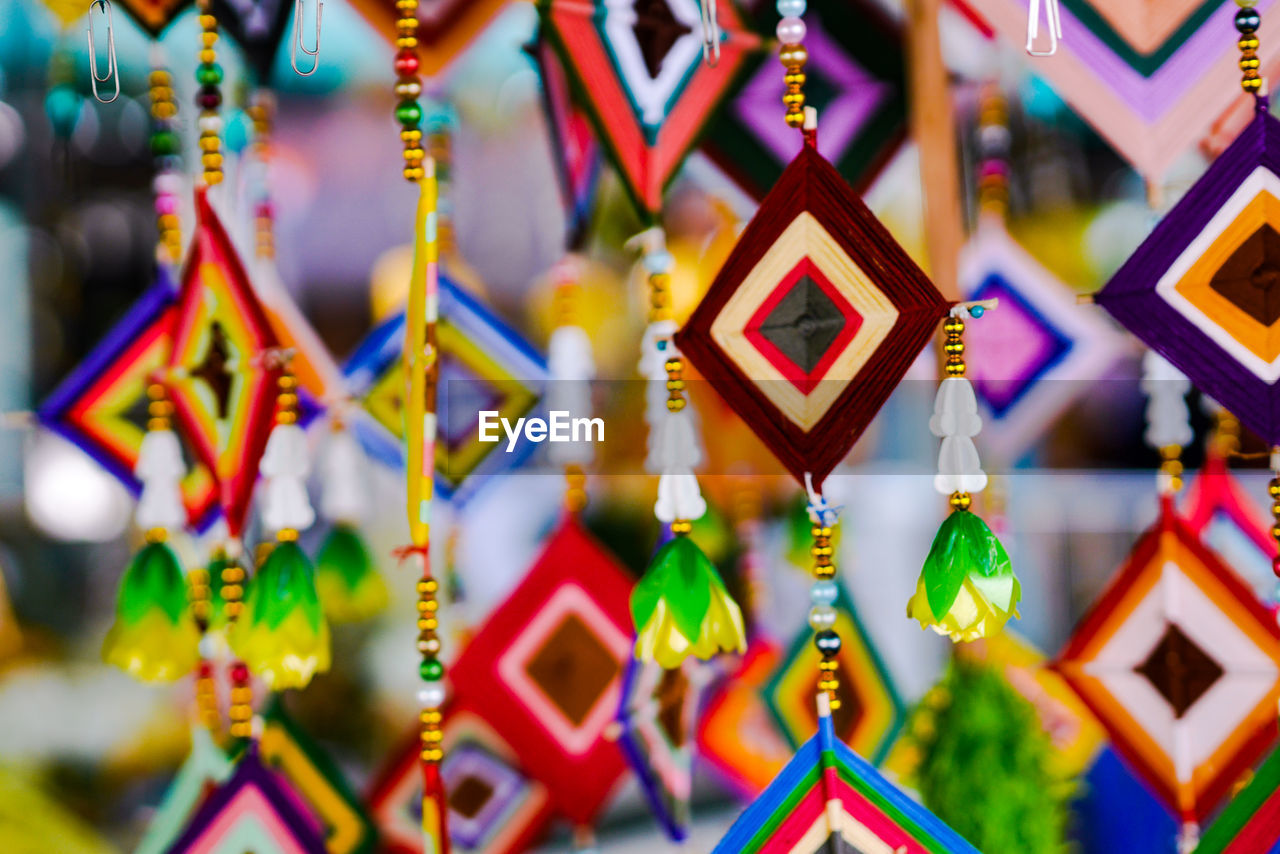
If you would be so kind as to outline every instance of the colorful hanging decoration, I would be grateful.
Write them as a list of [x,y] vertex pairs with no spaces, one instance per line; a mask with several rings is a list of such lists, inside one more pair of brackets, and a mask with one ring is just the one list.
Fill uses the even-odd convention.
[[810,473],[815,489],[848,452],[932,335],[948,308],[944,299],[829,163],[808,143],[763,202],[705,297],[676,338],[676,345],[799,481]]
[[267,85],[281,44],[286,38],[292,14],[296,6],[298,14],[302,13],[301,5],[289,0],[211,0],[211,11],[229,37],[239,45],[259,87]]
[[259,854],[327,854],[321,830],[303,810],[298,797],[280,777],[263,765],[257,745],[250,743],[237,761],[234,774],[210,794],[168,850],[168,854],[238,854],[249,851]]
[[413,75],[420,73],[428,78],[435,78],[443,74],[489,26],[511,0],[413,0],[406,5],[406,0],[355,0],[352,5],[378,33],[393,43],[402,52],[397,57],[397,73],[401,72],[401,57],[413,53]]
[[[1061,37],[1054,55],[1035,58],[1034,69],[1143,176],[1153,182],[1160,180],[1178,158],[1201,142],[1240,98],[1232,84],[1241,72],[1235,50],[1226,48],[1236,40],[1232,22],[1239,6],[1230,0],[1179,0],[1175,4],[1111,3],[1106,0],[1061,0]],[[1020,0],[960,0],[1004,39],[1021,46],[1027,37],[1028,5]],[[1258,66],[1271,63],[1277,55],[1274,47],[1258,53],[1256,39],[1250,55],[1253,81],[1260,80]],[[1243,4],[1251,14],[1255,0]],[[1205,210],[1207,220],[1214,210]]]
[[529,48],[540,71],[546,120],[566,214],[567,245],[572,248],[580,244],[585,236],[603,168],[601,148],[592,131],[590,119],[574,99],[564,66],[547,40],[540,38]]
[[[144,439],[149,402],[147,388],[167,362],[175,313],[174,304],[178,293],[162,268],[154,285],[144,293],[125,316],[36,410],[40,423],[76,444],[119,480],[136,496],[141,494],[142,483],[134,473]],[[195,461],[180,484],[188,524],[201,531],[217,517],[218,494],[212,474],[207,466]]]
[[199,658],[200,631],[188,605],[186,576],[177,555],[168,542],[172,529],[181,530],[187,516],[181,500],[180,484],[185,471],[178,437],[170,428],[171,407],[159,382],[148,386],[150,420],[140,448],[135,473],[142,485],[135,521],[144,534],[145,544],[127,567],[120,584],[115,621],[104,640],[103,659],[144,681],[174,681],[192,671]]
[[[514,752],[504,739],[474,712],[452,703],[444,716],[442,748],[446,752],[441,771],[449,797],[450,849],[461,854],[518,854],[529,849],[543,835],[553,815],[546,787],[522,771]],[[389,854],[421,854],[420,810],[422,781],[419,764],[419,740],[416,732],[410,742],[397,752],[394,760],[377,778],[369,798],[370,809],[379,827],[381,849]]]
[[210,730],[203,727],[193,727],[191,731],[191,750],[149,821],[145,831],[133,854],[165,854],[187,825],[208,794],[222,784],[232,773],[234,765],[214,742]]
[[977,854],[976,850],[917,803],[902,793],[837,738],[824,694],[819,694],[818,730],[756,801],[736,820],[712,854],[749,854],[753,852],[844,851],[906,852],[910,854]]
[[618,741],[629,764],[639,780],[645,799],[663,831],[671,839],[678,842],[687,839],[691,817],[693,738],[693,726],[709,673],[703,664],[688,658],[676,669],[666,669],[658,664],[631,659],[623,676],[621,701],[617,713]]
[[[806,100],[825,117],[817,149],[857,192],[864,191],[897,150],[906,133],[905,66],[901,32],[876,4],[861,0],[808,0],[804,42],[808,56],[804,68]],[[743,81],[708,128],[702,147],[714,162],[753,198],[762,199],[801,149],[801,137],[778,120],[778,106],[786,89],[771,55],[751,56]],[[760,8],[769,13],[761,24],[762,31],[774,30],[780,16],[767,3]]]
[[1203,835],[1194,854],[1268,854],[1280,848],[1280,752],[1273,752],[1269,758],[1256,770],[1246,786],[1236,794]]
[[1011,616],[1016,617],[1021,591],[1006,550],[984,520],[971,509],[972,493],[983,491],[988,481],[973,441],[982,426],[973,385],[966,377],[963,313],[979,319],[985,315],[984,304],[956,305],[944,326],[947,377],[941,380],[929,429],[942,440],[934,489],[948,498],[951,511],[940,527],[926,557],[916,591],[907,605],[908,616],[956,641],[970,641],[998,633]]
[[[436,482],[442,497],[457,502],[471,497],[489,477],[507,471],[527,460],[537,446],[523,438],[508,452],[506,437],[494,442],[480,442],[479,411],[491,409],[514,424],[518,418],[536,415],[547,374],[546,363],[512,328],[446,277],[439,278],[440,320],[436,327],[440,353],[440,410],[438,422],[441,438],[435,449]],[[393,467],[403,466],[404,382],[402,359],[405,316],[402,312],[381,323],[359,345],[344,367],[351,393],[362,403],[364,411],[350,425],[370,456]]]
[[326,850],[331,854],[371,854],[376,850],[377,838],[373,823],[348,785],[340,769],[285,711],[282,703],[277,698],[263,716],[263,729],[257,744],[264,764],[280,774],[312,812],[316,823],[324,829]]
[[1252,593],[1188,528],[1164,497],[1158,522],[1144,534],[1114,580],[1085,616],[1054,665],[1095,714],[1127,761],[1186,823],[1196,823],[1212,812],[1236,780],[1276,741],[1276,705],[1280,695],[1280,627]]
[[[837,739],[873,763],[879,763],[893,742],[905,718],[905,710],[888,672],[861,623],[848,593],[838,581],[832,581],[837,596],[829,604],[836,612],[835,623],[829,628],[841,641],[833,660],[836,664],[835,693],[840,705],[832,708],[832,723]],[[807,627],[799,632],[763,690],[763,695],[778,723],[793,747],[798,748],[816,731],[817,719],[813,701],[816,691],[815,674],[823,674],[819,664],[826,658],[815,642],[813,628]]]
[[1280,124],[1267,111],[1263,98],[1253,121],[1168,214],[1095,299],[1146,344],[1186,374],[1197,387],[1223,405],[1269,445],[1280,444],[1280,421],[1277,417],[1275,382],[1280,378],[1280,353],[1271,342],[1277,318],[1270,305],[1272,259],[1280,259],[1280,242],[1274,238],[1280,222]]
[[1006,463],[1018,460],[1055,422],[1066,408],[1102,377],[1119,355],[1122,339],[1097,312],[1077,306],[1074,293],[1012,239],[1006,227],[1011,137],[1005,100],[996,83],[986,85],[980,98],[977,177],[979,218],[977,228],[959,257],[959,282],[963,298],[976,302],[996,300],[1001,308],[967,331],[972,350],[967,367],[981,406],[987,453]]
[[720,33],[717,62],[703,61],[704,39],[700,0],[586,0],[538,0],[543,35],[556,48],[572,87],[583,94],[583,104],[638,210],[652,220],[661,209],[664,191],[744,65],[749,52],[755,49],[759,40],[745,28],[737,10],[729,0],[713,0]]
[[762,697],[761,689],[775,669],[782,653],[769,641],[758,637],[753,639],[737,668],[709,692],[709,698],[697,722],[697,756],[735,793],[746,800],[757,796],[783,768],[792,756],[792,749]]
[[205,188],[196,190],[197,227],[184,269],[165,381],[181,428],[202,461],[214,472],[224,518],[233,539],[241,533],[271,426],[275,400],[276,369],[267,355],[279,345],[232,243],[209,202]]
[[632,646],[627,603],[632,581],[572,515],[564,517],[527,575],[479,629],[452,667],[452,681],[458,701],[472,708],[505,737],[528,773],[544,783],[559,813],[584,826],[600,811],[626,767],[617,745],[605,737],[621,698],[623,670]]

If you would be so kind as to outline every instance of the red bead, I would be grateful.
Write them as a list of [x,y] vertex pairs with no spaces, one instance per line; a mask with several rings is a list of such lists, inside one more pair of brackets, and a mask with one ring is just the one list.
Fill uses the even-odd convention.
[[205,660],[201,660],[198,665],[198,676],[203,679],[213,678],[213,664],[209,661]]
[[239,683],[247,683],[249,679],[249,671],[247,665],[242,662],[236,662],[231,669],[231,677],[234,682]]
[[417,74],[420,64],[416,51],[409,49],[401,49],[395,56],[394,65],[394,69],[398,76],[405,77],[411,77]]

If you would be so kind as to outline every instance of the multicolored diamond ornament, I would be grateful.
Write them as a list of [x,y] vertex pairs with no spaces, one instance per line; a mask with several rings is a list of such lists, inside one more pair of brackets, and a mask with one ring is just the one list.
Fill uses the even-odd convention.
[[[1232,21],[1238,5],[1230,0],[1132,0],[1118,4],[1107,0],[1061,0],[1061,39],[1054,55],[1037,57],[1034,69],[1144,177],[1158,182],[1178,158],[1210,135],[1234,107],[1243,110],[1246,99],[1239,88],[1237,34]],[[1018,0],[957,0],[958,4],[969,7],[1004,39],[1022,47],[1027,37],[1027,4]],[[1260,59],[1264,68],[1271,66],[1280,51],[1280,24],[1266,10],[1273,5],[1263,0],[1256,5],[1262,16]]]
[[[552,807],[545,787],[522,771],[513,750],[501,736],[474,711],[454,705],[445,712],[442,773],[449,796],[448,824],[451,850],[463,854],[518,854],[527,850],[543,834],[552,817]],[[381,833],[381,849],[388,854],[422,854],[421,809],[422,776],[420,764],[420,735],[415,731],[395,757],[395,761],[379,776],[368,801]]]
[[[810,0],[805,15],[807,61],[804,68],[806,104],[816,107],[824,119],[818,150],[859,193],[868,187],[905,137],[906,111],[903,45],[900,30],[875,4],[864,0]],[[802,147],[800,134],[778,119],[785,87],[775,56],[770,53],[751,57],[743,81],[709,127],[702,147],[714,162],[753,198],[762,199]],[[760,5],[768,12],[760,30],[772,33],[778,21],[771,2]]]
[[[833,628],[842,641],[836,660],[839,685],[835,696],[840,700],[839,708],[832,711],[832,725],[839,740],[873,763],[878,763],[888,751],[904,721],[905,711],[888,672],[859,620],[847,591],[841,586],[833,606],[838,614]],[[814,631],[806,626],[797,635],[763,690],[763,695],[779,725],[794,747],[799,747],[814,733],[818,723],[813,699],[817,691],[816,684],[822,674],[817,666],[823,657],[814,644]]]
[[280,45],[286,39],[292,14],[297,4],[288,0],[212,0],[212,12],[217,19],[219,27],[240,46],[249,67],[253,72],[258,85],[264,86],[268,83]]
[[1267,595],[1274,589],[1275,581],[1272,562],[1277,552],[1276,542],[1270,534],[1271,520],[1268,514],[1256,503],[1230,469],[1224,454],[1211,442],[1200,470],[1190,483],[1180,509],[1189,529],[1252,585],[1260,595]]
[[298,797],[281,778],[263,764],[256,745],[251,743],[237,761],[232,776],[212,792],[168,850],[171,854],[327,854],[322,832],[300,805]]
[[1199,388],[1233,413],[1268,445],[1280,444],[1280,274],[1280,122],[1260,107],[1253,121],[1181,199],[1096,297],[1096,301],[1153,350],[1173,364]]
[[121,5],[138,24],[153,38],[159,38],[185,9],[193,4],[193,0],[121,0]]
[[[521,465],[537,447],[523,437],[509,453],[504,442],[479,441],[479,411],[492,410],[512,422],[535,414],[547,377],[546,361],[512,329],[479,301],[442,275],[439,280],[440,316],[436,329],[440,351],[439,438],[436,444],[436,486],[442,497],[463,502],[477,491],[489,477]],[[392,467],[403,467],[404,382],[403,349],[405,314],[401,312],[379,324],[358,347],[344,367],[351,393],[362,403],[364,414],[350,425],[370,456]]]
[[376,848],[377,839],[375,827],[347,783],[340,769],[285,711],[278,697],[263,716],[264,727],[258,743],[263,762],[282,776],[312,812],[316,821],[324,828],[326,849],[331,854],[371,854]]
[[1117,750],[1164,801],[1186,821],[1200,821],[1214,810],[1243,771],[1254,763],[1277,741],[1276,705],[1280,695],[1280,627],[1245,584],[1192,534],[1166,497],[1158,522],[1141,537],[1123,568],[1082,620],[1054,665],[1108,731]]
[[451,669],[456,697],[502,733],[519,758],[521,766],[545,785],[558,812],[579,824],[588,824],[605,803],[626,766],[617,744],[605,737],[620,704],[623,670],[632,653],[628,597],[632,582],[623,569],[571,516],[562,520],[528,574],[480,628]]
[[277,367],[268,352],[278,347],[278,341],[231,241],[202,188],[196,191],[197,226],[183,272],[165,381],[182,431],[200,458],[214,473],[224,518],[233,538],[241,533],[257,476],[259,463],[274,419]]
[[[134,472],[145,435],[148,412],[147,385],[159,377],[168,360],[177,293],[165,270],[158,270],[156,283],[149,288],[85,359],[41,404],[36,414],[42,424],[80,447],[126,486],[137,497],[143,485]],[[201,531],[217,517],[218,493],[210,469],[197,461],[190,466],[180,486],[190,525]]]
[[698,308],[674,338],[678,347],[793,474],[801,482],[809,473],[816,488],[851,448],[933,334],[949,305],[839,174],[811,145],[805,145],[763,202]]
[[837,738],[829,709],[819,710],[817,733],[798,750],[794,757],[758,799],[736,820],[712,854],[794,854],[798,852],[875,852],[879,854],[977,854],[977,850],[921,806],[897,789]]
[[148,823],[147,828],[133,854],[165,854],[187,825],[206,797],[231,775],[234,765],[214,742],[211,733],[203,727],[194,727],[191,733],[191,750]]
[[714,0],[722,36],[719,59],[715,64],[704,63],[700,0],[537,0],[545,37],[556,47],[573,90],[581,92],[583,104],[638,210],[651,217],[660,211],[665,190],[759,40],[745,29],[740,17],[730,0]]
[[1009,462],[1017,460],[1050,428],[1067,407],[1100,379],[1121,354],[1122,338],[1104,318],[1090,308],[1076,305],[1075,295],[1017,244],[998,220],[988,217],[982,222],[960,257],[960,285],[966,301],[999,300],[999,309],[985,314],[980,322],[967,325],[967,371],[982,407],[985,454]]

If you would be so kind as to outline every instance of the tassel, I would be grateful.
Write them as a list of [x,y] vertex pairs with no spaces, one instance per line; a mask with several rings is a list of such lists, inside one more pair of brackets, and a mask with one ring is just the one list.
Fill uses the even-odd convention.
[[131,562],[122,579],[118,595],[115,622],[109,631],[103,645],[103,660],[144,681],[174,681],[192,671],[198,659],[199,632],[189,609],[185,577],[177,556],[163,538],[163,531],[149,533],[149,541]]
[[250,583],[241,614],[228,630],[228,639],[234,652],[275,691],[306,687],[315,673],[328,671],[330,664],[330,635],[316,589],[313,565],[296,541],[285,539],[276,543]]
[[186,472],[178,436],[170,429],[152,429],[143,436],[134,470],[135,476],[143,483],[135,516],[137,526],[143,530],[162,529],[167,530],[182,529],[188,520],[181,492],[181,482]]
[[386,606],[388,595],[386,586],[358,529],[349,523],[337,522],[331,529],[317,554],[315,583],[325,614],[335,622],[354,622],[373,616]]
[[279,423],[273,428],[260,464],[260,470],[264,478],[262,519],[264,527],[269,530],[305,530],[315,522],[315,515],[306,489],[306,479],[310,469],[306,437],[301,427],[294,423]]

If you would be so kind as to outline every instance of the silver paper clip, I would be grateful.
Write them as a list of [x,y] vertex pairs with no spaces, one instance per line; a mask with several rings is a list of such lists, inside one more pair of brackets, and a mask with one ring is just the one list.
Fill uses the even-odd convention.
[[[1058,43],[1062,36],[1059,0],[1030,0],[1027,28],[1026,52],[1030,55],[1042,57],[1056,54]],[[1048,37],[1048,48],[1040,51],[1034,46],[1039,34],[1040,20],[1040,8],[1042,1],[1044,5]]]
[[[318,70],[318,55],[320,48],[321,26],[323,4],[322,0],[317,0],[315,44],[314,49],[308,49],[305,44],[302,32],[302,21],[304,10],[304,0],[295,0],[293,39],[291,55],[291,63],[294,70],[300,76],[310,76]],[[312,69],[306,71],[300,70],[298,64],[298,51],[313,59]]]
[[[108,104],[117,99],[120,92],[120,86],[114,37],[112,8],[108,0],[92,0],[90,5],[87,35],[91,76],[91,86],[94,97],[101,103]],[[101,7],[106,18],[107,32],[107,71],[105,76],[98,76],[93,30],[93,14],[95,7]],[[98,89],[98,85],[110,81],[114,82],[114,93],[108,98],[101,97]]]

